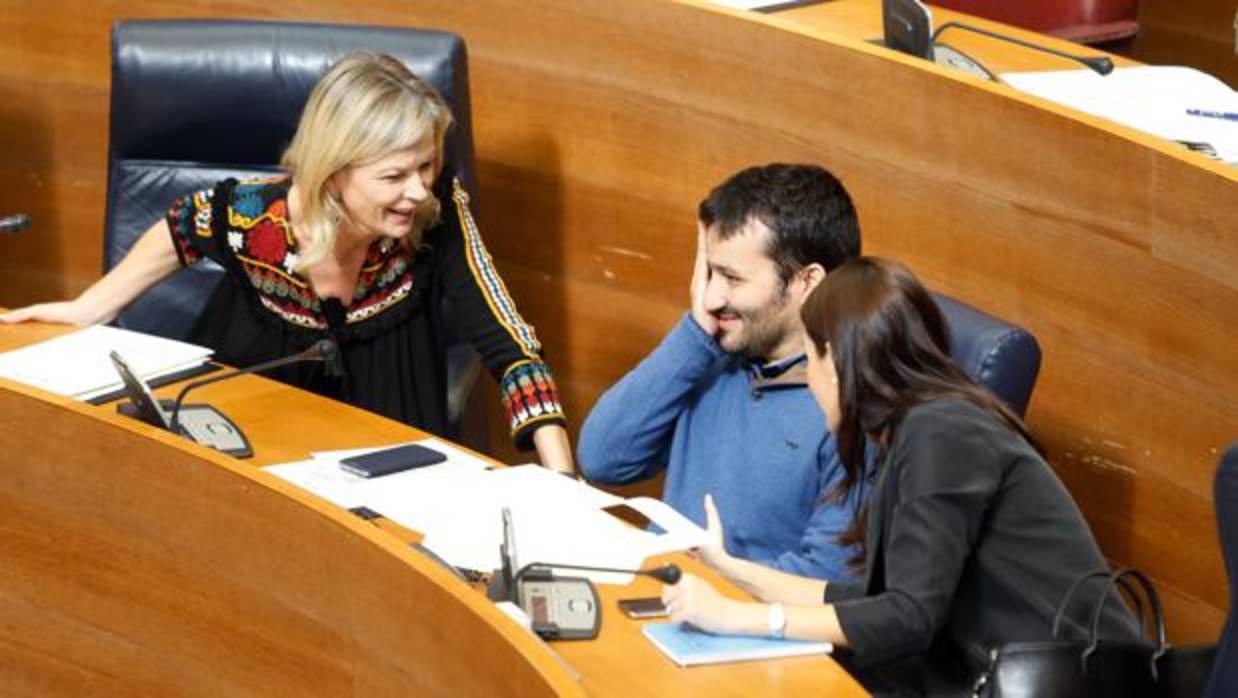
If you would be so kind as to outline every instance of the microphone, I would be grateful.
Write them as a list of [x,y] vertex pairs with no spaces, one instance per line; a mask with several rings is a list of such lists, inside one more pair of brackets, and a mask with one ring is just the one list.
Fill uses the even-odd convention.
[[525,565],[511,577],[510,587],[499,591],[529,616],[531,629],[544,639],[591,639],[597,636],[600,628],[600,599],[592,581],[583,577],[556,577],[551,567],[569,569],[646,575],[670,584],[676,583],[682,576],[679,567],[673,564],[647,569],[626,569],[592,566],[538,562]]
[[971,25],[952,21],[943,24],[935,30],[931,36],[930,45],[936,44],[939,36],[946,30],[950,28],[956,28],[972,32],[1064,58],[1080,63],[1101,75],[1107,75],[1113,71],[1114,65],[1111,59],[1105,56],[1084,56],[1068,53],[1049,47],[1029,42],[1015,37],[1009,36]]
[[33,223],[30,216],[23,213],[4,216],[0,216],[0,234],[15,234],[29,229]]
[[670,584],[676,583],[682,575],[677,565],[670,564],[655,568],[634,570],[580,565],[538,562],[520,566],[517,561],[514,530],[510,508],[504,507],[502,511],[503,541],[500,547],[501,568],[488,589],[488,596],[493,600],[513,603],[529,616],[531,630],[545,639],[591,639],[597,636],[600,626],[600,599],[592,582],[587,578],[555,577],[552,567],[581,570],[637,574],[654,577]]
[[[641,575],[651,577],[667,584],[674,585],[682,578],[682,571],[678,565],[670,563],[653,568],[641,569],[626,569],[568,564],[533,562],[522,567],[515,577],[516,583],[527,577],[531,579],[553,579],[553,568]],[[539,569],[545,576],[535,574]]]
[[[303,352],[257,364],[246,368],[236,369],[189,383],[179,392],[172,406],[169,429],[174,433],[181,433],[180,417],[184,400],[188,393],[197,388],[239,376],[261,372],[291,364],[312,361],[323,361],[326,365],[325,371],[328,376],[337,377],[342,375],[343,371],[338,344],[333,339],[320,339]],[[207,406],[194,406],[196,411],[208,411],[216,416],[223,417],[215,410]],[[211,446],[209,435],[202,437],[195,433],[194,438],[205,445]]]

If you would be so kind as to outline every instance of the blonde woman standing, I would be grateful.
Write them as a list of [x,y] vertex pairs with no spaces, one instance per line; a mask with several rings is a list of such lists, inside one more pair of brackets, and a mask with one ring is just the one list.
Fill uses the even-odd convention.
[[[498,381],[516,445],[535,448],[546,467],[572,473],[573,463],[557,391],[532,327],[520,317],[480,238],[465,190],[442,161],[445,135],[453,117],[435,89],[391,56],[356,52],[333,64],[312,91],[282,165],[288,175],[244,181],[228,180],[176,200],[165,217],[144,233],[121,263],[74,300],[29,306],[0,316],[2,322],[41,321],[89,325],[109,321],[147,289],[180,268],[208,257],[227,272],[192,333],[192,340],[214,349],[219,360],[239,367],[297,352],[328,336],[341,346],[343,376],[328,376],[320,364],[300,364],[272,374],[274,378],[437,433],[445,428],[445,365],[440,337],[443,322],[454,322]],[[445,296],[458,316],[441,319],[437,310]]]

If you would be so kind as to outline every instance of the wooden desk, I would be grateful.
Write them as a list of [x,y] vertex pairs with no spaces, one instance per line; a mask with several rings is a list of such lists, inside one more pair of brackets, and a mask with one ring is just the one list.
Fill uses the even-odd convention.
[[[900,258],[933,287],[1032,330],[1046,357],[1027,417],[1111,559],[1152,573],[1165,597],[1171,638],[1179,642],[1216,640],[1228,601],[1210,494],[1217,454],[1238,436],[1238,368],[1231,335],[1238,324],[1238,172],[1171,144],[875,45],[879,0],[837,0],[774,15],[733,12],[691,0],[404,0],[267,2],[263,0],[116,0],[104,3],[52,3],[18,0],[0,10],[0,133],[15,134],[0,149],[0,209],[32,212],[34,231],[0,238],[0,275],[15,304],[76,292],[98,276],[106,176],[109,28],[117,18],[226,16],[442,28],[460,33],[468,43],[479,191],[477,213],[488,246],[523,315],[538,327],[574,429],[601,393],[650,351],[685,311],[695,242],[694,207],[713,185],[742,166],[771,161],[819,162],[841,177],[858,206],[866,252]],[[1062,68],[1065,61],[987,39],[951,33],[943,37],[994,68]],[[495,452],[508,448],[497,401],[490,399]]]
[[[868,0],[830,0],[825,2],[774,12],[772,16],[803,28],[852,40],[880,41],[884,37],[879,3]],[[957,29],[948,29],[941,37],[942,41],[980,60],[994,73],[1009,71],[1064,70],[1081,68],[1078,63],[1048,54]],[[1077,55],[1099,55],[1102,51],[1015,27],[930,5],[934,29],[952,21],[957,21]],[[1136,61],[1108,53],[1116,65],[1138,65]]]
[[[641,636],[638,624],[618,614],[616,599],[657,593],[657,582],[645,579],[629,587],[602,586],[604,624],[598,641],[546,644],[518,627],[480,594],[404,544],[402,532],[386,532],[259,470],[257,466],[307,457],[309,451],[391,443],[424,435],[407,426],[258,377],[248,376],[203,388],[195,398],[219,407],[244,429],[256,451],[253,461],[237,461],[115,413],[114,403],[97,407],[0,381],[0,601],[0,695],[83,695],[545,696],[718,695],[867,695],[827,656],[679,670]],[[0,325],[0,351],[63,332],[63,328]],[[176,385],[157,390],[162,398],[175,395]],[[678,555],[676,561],[702,573],[697,565]]]

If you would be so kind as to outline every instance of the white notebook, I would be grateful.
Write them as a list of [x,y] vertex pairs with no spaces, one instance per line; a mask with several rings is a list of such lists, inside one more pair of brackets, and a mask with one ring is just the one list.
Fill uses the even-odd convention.
[[139,377],[148,380],[198,366],[206,362],[213,353],[210,349],[192,344],[103,325],[96,325],[16,350],[0,353],[0,376],[58,394],[83,400],[122,388],[121,380],[109,358],[109,353],[114,350],[120,353]]

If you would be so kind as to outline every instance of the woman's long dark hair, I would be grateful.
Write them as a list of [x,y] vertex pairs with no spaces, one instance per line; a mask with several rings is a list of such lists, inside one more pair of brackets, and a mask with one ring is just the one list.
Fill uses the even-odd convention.
[[[971,380],[949,356],[949,332],[940,310],[926,289],[905,266],[892,260],[873,257],[856,257],[828,274],[803,302],[800,314],[807,334],[819,357],[830,348],[838,379],[840,419],[834,436],[845,476],[827,498],[840,502],[864,482],[866,437],[873,437],[883,448],[891,442],[904,415],[914,406],[946,397],[968,399],[1040,450],[1022,422],[1000,399]],[[859,544],[860,551],[852,566],[862,562],[867,510],[864,506],[840,538],[840,544]]]

